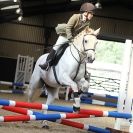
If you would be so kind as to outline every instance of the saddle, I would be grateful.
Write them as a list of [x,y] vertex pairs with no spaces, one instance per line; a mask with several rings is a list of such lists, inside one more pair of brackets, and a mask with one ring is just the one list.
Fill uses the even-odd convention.
[[62,45],[61,46],[56,52],[54,57],[52,61],[52,66],[56,66],[58,63],[60,59],[64,53],[66,49],[69,45],[69,43],[66,43]]

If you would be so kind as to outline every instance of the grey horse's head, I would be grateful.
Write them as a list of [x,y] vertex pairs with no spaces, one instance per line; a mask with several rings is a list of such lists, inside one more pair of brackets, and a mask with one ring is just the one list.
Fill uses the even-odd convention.
[[74,40],[75,43],[79,45],[80,46],[77,46],[79,50],[83,55],[86,59],[86,62],[92,63],[95,59],[95,51],[97,43],[98,43],[97,36],[99,34],[100,30],[100,28],[96,30],[94,30],[90,28],[87,28],[83,31],[77,36],[76,37]]

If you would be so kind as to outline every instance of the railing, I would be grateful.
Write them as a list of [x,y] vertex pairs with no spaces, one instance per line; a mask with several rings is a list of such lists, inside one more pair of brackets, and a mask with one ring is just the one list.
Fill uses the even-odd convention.
[[94,64],[87,64],[87,68],[88,74],[89,72],[91,76],[90,77],[90,82],[89,80],[90,84],[89,91],[97,92],[102,93],[108,94],[109,93],[113,93],[117,95],[118,95],[120,86],[121,74],[121,65],[113,64],[108,64],[96,62],[92,63]]
[[106,92],[113,92],[118,93],[119,91],[120,83],[120,79],[109,78],[103,77],[97,76],[99,77],[95,76],[91,76],[90,79],[90,89],[97,90],[95,91],[99,90],[97,91],[101,90],[100,91],[102,90]]

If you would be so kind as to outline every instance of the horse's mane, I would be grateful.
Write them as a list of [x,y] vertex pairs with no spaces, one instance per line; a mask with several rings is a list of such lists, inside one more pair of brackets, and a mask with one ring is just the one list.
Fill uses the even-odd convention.
[[87,27],[86,26],[85,31],[86,33],[90,34],[94,33],[94,29]]
[[77,37],[81,36],[85,34],[93,34],[94,33],[94,29],[90,28],[91,27],[86,27],[86,28],[76,35],[74,39],[79,38]]

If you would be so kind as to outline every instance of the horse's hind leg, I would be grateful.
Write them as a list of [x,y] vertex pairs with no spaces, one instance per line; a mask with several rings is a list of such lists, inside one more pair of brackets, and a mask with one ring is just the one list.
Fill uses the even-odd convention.
[[43,87],[43,83],[41,82],[40,77],[36,78],[38,77],[34,78],[32,77],[29,84],[28,93],[27,92],[28,96],[28,102],[32,102],[33,101],[33,97],[35,93],[35,91],[38,87],[39,88]]
[[[56,97],[57,99],[57,94],[59,90],[58,88],[47,88],[48,95],[46,103],[48,105],[52,104],[54,101]],[[48,123],[45,119],[43,122],[43,128],[48,129],[49,129]],[[43,112],[44,114],[48,114],[46,113],[49,111],[45,110]]]
[[62,83],[66,85],[71,87],[73,91],[75,104],[73,105],[73,109],[76,113],[77,112],[80,110],[80,98],[78,92],[78,88],[77,83],[72,80],[67,74],[64,74],[62,79]]
[[[54,98],[52,94],[48,92],[48,95],[46,103],[47,105],[51,104],[54,100]],[[49,121],[46,120],[42,121],[42,128],[49,129],[48,122]],[[47,110],[43,110],[43,113],[46,114],[49,112]]]

